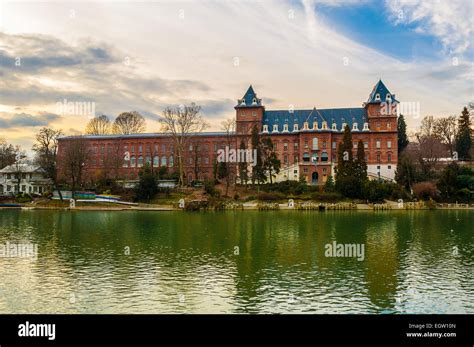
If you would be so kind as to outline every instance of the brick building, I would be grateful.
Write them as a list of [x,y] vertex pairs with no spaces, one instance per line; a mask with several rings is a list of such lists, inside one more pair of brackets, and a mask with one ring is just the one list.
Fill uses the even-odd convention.
[[[236,132],[230,135],[223,132],[203,132],[190,137],[189,145],[184,156],[185,174],[188,182],[210,178],[213,174],[213,166],[218,150],[227,147],[238,148],[242,139],[249,143],[251,130],[255,124],[260,130],[261,136],[268,136],[272,139],[276,153],[281,162],[281,170],[276,180],[298,180],[301,175],[311,184],[323,184],[329,176],[334,174],[337,157],[337,147],[342,140],[344,127],[348,125],[351,129],[355,154],[358,141],[362,139],[366,152],[369,178],[381,178],[390,180],[394,178],[397,162],[397,121],[396,106],[398,102],[380,79],[371,92],[367,101],[360,108],[346,108],[295,110],[291,108],[284,110],[266,110],[264,105],[251,86],[235,106],[236,114]],[[128,180],[137,180],[139,169],[147,162],[154,168],[165,166],[172,170],[176,167],[176,156],[171,139],[167,134],[157,133],[146,134],[85,136],[91,157],[85,165],[86,178],[92,181],[105,177]],[[74,137],[63,137],[60,141],[58,160],[61,174],[61,161],[67,143]]]

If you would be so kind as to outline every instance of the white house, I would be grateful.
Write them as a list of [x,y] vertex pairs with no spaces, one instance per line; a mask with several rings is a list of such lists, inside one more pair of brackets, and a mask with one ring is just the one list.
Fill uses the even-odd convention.
[[9,195],[18,193],[18,177],[20,178],[19,187],[19,192],[33,194],[41,194],[52,189],[52,181],[45,177],[43,170],[38,166],[27,164],[18,164],[20,165],[12,164],[0,170],[0,195]]

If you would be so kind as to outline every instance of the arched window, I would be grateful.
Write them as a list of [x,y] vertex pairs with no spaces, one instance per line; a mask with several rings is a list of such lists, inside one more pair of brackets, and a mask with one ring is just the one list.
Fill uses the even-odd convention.
[[130,161],[130,165],[131,167],[135,167],[136,165],[136,158],[135,156],[131,156]]
[[159,165],[159,156],[154,156],[153,159],[153,165],[154,167],[158,167]]
[[172,167],[173,167],[174,163],[174,159],[173,156],[170,156],[169,159],[169,166]]
[[314,153],[313,152],[312,157],[311,161],[314,163],[317,163],[319,158],[318,155],[318,153]]
[[161,166],[166,166],[167,164],[167,160],[166,156],[162,156],[161,159]]
[[312,148],[313,150],[317,150],[318,148],[318,138],[314,137],[312,140]]
[[387,158],[388,162],[390,163],[392,161],[392,157],[391,153],[388,153]]
[[146,156],[146,159],[145,160],[148,165],[151,165],[151,156]]
[[138,167],[142,167],[143,165],[143,158],[144,157],[140,156],[139,155],[137,165]]

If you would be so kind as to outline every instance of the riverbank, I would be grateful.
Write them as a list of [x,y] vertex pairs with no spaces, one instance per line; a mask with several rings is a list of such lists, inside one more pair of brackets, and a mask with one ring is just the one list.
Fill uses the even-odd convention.
[[184,207],[178,202],[171,204],[138,204],[137,206],[108,203],[76,202],[75,207],[70,207],[69,202],[52,201],[21,204],[17,206],[0,206],[0,209],[44,210],[83,211],[198,211],[221,210],[247,210],[252,211],[281,210],[292,211],[290,210],[305,211],[314,210],[319,211],[334,210],[369,211],[367,210],[380,211],[399,211],[422,210],[474,210],[474,205],[450,203],[437,204],[435,203],[416,202],[400,203],[391,201],[381,204],[366,204],[345,202],[331,203],[312,201],[290,201],[286,203],[253,201],[247,202],[222,201],[217,204],[210,204],[206,201],[184,201]]

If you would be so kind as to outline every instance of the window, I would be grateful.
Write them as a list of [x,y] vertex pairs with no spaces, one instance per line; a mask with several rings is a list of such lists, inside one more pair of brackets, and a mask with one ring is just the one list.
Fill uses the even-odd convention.
[[309,127],[308,122],[304,122],[303,129],[304,130],[308,130],[308,125]]
[[133,167],[137,166],[136,165],[136,160],[135,156],[131,156],[130,161],[130,165]]
[[191,143],[189,146],[189,151],[193,151],[193,146]]
[[154,156],[153,159],[153,165],[154,167],[158,167],[159,165],[159,156]]
[[206,157],[204,159],[204,164],[208,165],[209,163],[209,159],[210,158]]
[[131,152],[134,153],[135,151],[135,145],[131,145]]
[[392,157],[390,153],[387,155],[387,159],[390,164],[391,160]]
[[286,153],[284,156],[284,164],[287,165],[288,165],[288,156]]
[[298,142],[294,142],[294,150],[298,150],[299,144]]
[[174,160],[173,156],[170,156],[169,159],[169,166],[172,167],[174,166]]
[[376,148],[379,149],[380,149],[381,145],[381,140],[377,139],[379,140],[376,140]]
[[390,170],[391,169],[391,165],[388,165],[388,169]]
[[319,160],[318,153],[313,153],[312,156],[312,160],[310,160],[314,163],[317,163]]
[[146,147],[146,152],[149,153],[151,152],[151,148],[150,144],[147,144]]
[[299,156],[298,155],[294,155],[294,164],[297,164],[299,161]]
[[279,125],[275,124],[273,126],[273,132],[278,132],[278,126]]
[[[124,159],[122,166],[124,167],[128,167],[129,165],[129,161],[125,160]],[[92,165],[93,166],[95,166],[96,165],[95,160],[93,160]]]
[[218,144],[216,143],[214,143],[214,151],[217,152],[218,148]]
[[391,140],[388,140],[387,143],[387,148],[392,148],[392,144]]
[[263,125],[263,132],[268,132],[268,125]]
[[312,140],[312,149],[314,150],[318,150],[318,138],[314,137]]
[[166,152],[166,145],[164,144],[162,144],[162,151],[163,153]]
[[366,121],[364,124],[363,130],[368,131],[369,129],[369,125]]
[[327,130],[327,122],[325,121],[323,121],[322,125],[322,129],[325,130]]
[[353,125],[352,130],[357,131],[358,131],[358,123],[354,122]]
[[305,152],[303,155],[303,162],[309,162],[310,160],[310,158],[309,153]]
[[380,152],[379,154],[378,152],[376,158],[378,159],[376,159],[379,164],[381,160]]
[[283,132],[284,130],[284,132],[288,132],[288,124],[284,124]]
[[145,161],[148,165],[151,165],[151,156],[146,156]]
[[318,123],[319,122],[315,121],[313,123],[313,130],[318,130]]
[[189,157],[188,160],[188,164],[191,165],[193,164],[193,158]]
[[275,150],[276,151],[278,147],[278,143],[275,141],[273,144],[273,150]]
[[391,129],[391,122],[387,122],[387,129]]
[[353,142],[353,148],[356,149],[357,149],[358,145],[358,142]]
[[285,142],[283,143],[284,147],[284,151],[287,151],[288,149],[288,142]]
[[156,154],[159,150],[159,148],[158,144],[154,144],[154,150]]
[[326,152],[322,152],[321,157],[321,161],[323,162],[327,162],[328,160],[328,153]]
[[296,122],[293,126],[293,131],[298,131],[299,130],[298,125]]
[[376,128],[379,129],[380,129],[380,122],[376,122]]
[[308,147],[308,139],[305,139],[304,142],[304,148],[307,149]]
[[141,156],[138,157],[137,165],[138,167],[142,167],[143,165],[143,157]]
[[306,167],[304,167],[303,170],[304,173],[308,173],[308,168]]
[[143,150],[143,146],[140,144],[138,147],[138,152],[141,153],[142,153]]
[[336,141],[333,141],[332,144],[332,149],[336,149]]
[[161,166],[166,166],[167,164],[167,160],[166,156],[162,156],[161,159]]
[[327,145],[327,141],[323,141],[322,145],[323,144],[322,148],[323,146],[323,149],[326,149]]
[[366,142],[368,141],[364,142],[364,148],[367,149],[368,147],[368,142]]
[[337,124],[336,123],[332,123],[332,130],[337,130]]

